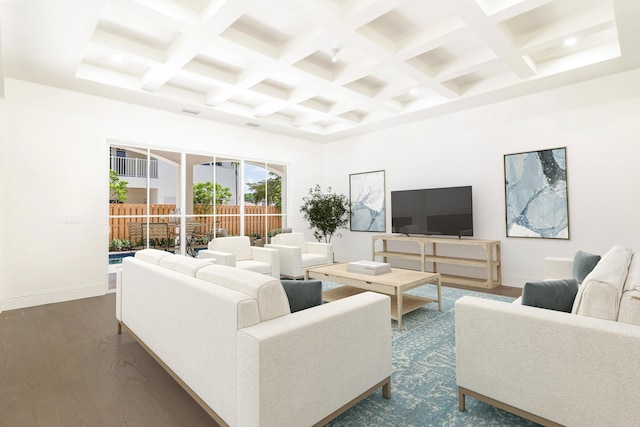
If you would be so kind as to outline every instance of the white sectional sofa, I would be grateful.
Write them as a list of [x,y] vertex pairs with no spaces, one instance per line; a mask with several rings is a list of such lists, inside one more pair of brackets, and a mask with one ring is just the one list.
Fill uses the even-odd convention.
[[279,280],[261,274],[147,248],[138,252],[135,257],[126,258],[118,275],[116,313],[120,333],[122,328],[131,333],[219,424],[233,426],[299,426],[322,425],[380,387],[384,397],[390,398],[391,353],[390,302],[387,296],[368,292],[291,314],[287,297]]
[[[640,387],[640,252],[617,246],[608,251],[579,287],[570,313],[523,305],[518,301],[513,304],[466,296],[455,302],[457,383],[459,387],[459,410],[465,410],[465,396],[470,396],[497,406],[544,425],[591,426],[640,426],[640,406],[638,400]],[[571,259],[546,259],[546,271],[556,278],[571,271]]]

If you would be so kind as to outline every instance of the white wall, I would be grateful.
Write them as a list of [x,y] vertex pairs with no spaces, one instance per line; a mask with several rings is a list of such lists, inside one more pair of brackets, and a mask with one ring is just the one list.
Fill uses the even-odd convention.
[[[572,256],[580,249],[601,254],[617,243],[640,248],[640,227],[637,214],[640,210],[640,85],[640,70],[630,72],[425,121],[330,144],[324,162],[331,165],[322,181],[348,196],[348,174],[384,169],[386,173],[387,229],[390,230],[390,191],[395,190],[467,185],[473,185],[475,237],[502,241],[503,283],[521,287],[526,281],[540,279],[543,272],[542,258],[546,256]],[[511,153],[567,146],[570,240],[506,238],[505,225],[503,156]],[[336,258],[345,260],[371,257],[371,233],[348,233],[342,238],[335,239]]]
[[[11,151],[8,142],[8,116],[6,112],[6,100],[0,95],[0,148],[3,152],[0,156],[0,224],[7,224],[7,219],[6,212],[8,209],[4,201],[7,200],[7,190],[9,182],[4,176],[1,171],[7,169],[10,159],[9,154]],[[8,245],[3,238],[0,244],[0,313],[3,309],[3,296],[6,292],[7,274],[7,270],[1,260],[6,258]],[[0,89],[3,89],[4,85],[3,79],[0,77]],[[0,225],[0,230],[4,230]]]
[[[5,80],[5,100],[0,99],[0,141],[2,145],[0,180],[2,245],[0,249],[0,310],[102,294],[106,289],[108,153],[107,138],[169,148],[188,147],[190,151],[287,163],[289,227],[310,233],[298,210],[309,188],[318,183],[348,195],[349,174],[384,169],[386,173],[387,201],[391,190],[473,184],[475,237],[502,240],[504,283],[516,286],[541,277],[543,256],[571,256],[579,249],[602,253],[616,243],[638,247],[640,232],[636,214],[640,209],[640,167],[640,84],[640,70],[568,87],[324,145],[135,106],[81,94],[9,79]],[[563,146],[567,146],[571,240],[505,238],[503,154]],[[337,260],[368,259],[371,254],[371,233],[345,231],[343,237],[334,239]],[[78,218],[80,224],[65,224],[66,220]]]
[[[5,101],[0,100],[0,138],[2,145],[0,179],[5,193],[2,198],[2,253],[0,257],[0,298],[2,310],[103,294],[106,290],[107,259],[108,139],[133,142],[169,148],[183,147],[199,152],[290,163],[288,170],[292,182],[300,181],[301,177],[310,182],[317,182],[321,176],[308,167],[320,156],[321,146],[295,139],[173,114],[11,79],[6,79]],[[305,225],[293,215],[290,226],[300,229]],[[290,194],[293,200],[300,200],[304,194],[294,188]],[[65,223],[76,218],[80,221],[77,225]]]

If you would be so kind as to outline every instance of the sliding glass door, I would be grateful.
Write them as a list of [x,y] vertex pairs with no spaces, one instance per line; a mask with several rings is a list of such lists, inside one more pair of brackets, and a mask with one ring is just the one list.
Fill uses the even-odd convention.
[[153,248],[196,257],[199,250],[205,249],[211,239],[227,236],[245,235],[250,237],[253,244],[261,245],[286,226],[285,202],[286,165],[203,154],[138,147],[120,143],[110,146],[109,171],[109,253],[110,274],[125,257],[143,248]]

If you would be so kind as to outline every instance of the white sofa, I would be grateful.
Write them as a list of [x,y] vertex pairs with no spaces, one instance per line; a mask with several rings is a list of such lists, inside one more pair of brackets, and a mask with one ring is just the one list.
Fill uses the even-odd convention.
[[322,425],[381,386],[383,397],[390,397],[391,352],[390,303],[387,296],[369,292],[291,314],[287,298],[280,281],[268,276],[162,251],[147,249],[138,252],[135,257],[126,258],[118,275],[116,313],[119,328],[129,331],[219,424],[233,426],[265,426]]
[[270,244],[265,245],[265,248],[275,249],[279,251],[280,257],[280,273],[282,277],[296,279],[304,277],[305,268],[333,263],[333,246],[331,243],[313,242],[306,242],[303,232],[292,232],[279,234],[273,237]]
[[280,278],[280,259],[279,254],[276,250],[255,246],[251,246],[249,236],[230,236],[215,238],[208,243],[208,249],[199,251],[198,258],[203,259],[213,259],[218,264],[225,265],[255,272],[269,275],[275,278]]
[[[465,396],[470,396],[497,406],[544,425],[591,426],[640,426],[640,407],[637,403],[640,379],[640,252],[633,253],[630,249],[617,246],[608,251],[580,286],[570,313],[522,305],[518,302],[508,303],[466,296],[457,301],[455,307],[457,382],[459,389],[459,410],[465,410]],[[571,259],[545,259],[547,273],[558,278],[571,272]]]

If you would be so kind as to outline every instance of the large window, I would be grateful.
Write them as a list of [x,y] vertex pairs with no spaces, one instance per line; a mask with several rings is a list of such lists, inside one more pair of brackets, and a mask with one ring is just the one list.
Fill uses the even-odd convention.
[[284,200],[286,177],[286,165],[249,160],[114,144],[110,149],[109,234],[109,263],[116,266],[124,256],[129,256],[143,248],[155,248],[191,256],[197,256],[198,251],[205,248],[210,240],[222,236],[246,235],[250,237],[253,244],[263,244],[267,238],[279,232],[286,224]]
[[246,234],[253,238],[265,241],[280,231],[283,225],[282,216],[282,187],[284,175],[282,166],[248,161],[244,163],[244,186],[245,224]]

